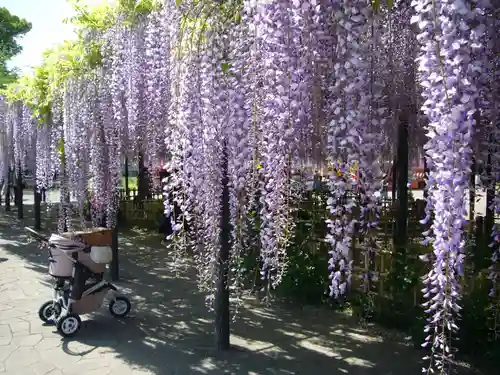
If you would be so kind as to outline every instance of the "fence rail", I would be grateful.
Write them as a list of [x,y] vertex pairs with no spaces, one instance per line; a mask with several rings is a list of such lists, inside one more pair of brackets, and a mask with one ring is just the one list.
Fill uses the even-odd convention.
[[[127,194],[126,189],[119,189],[119,197],[120,201],[132,200],[136,200],[139,195],[139,193],[138,189],[134,188],[135,189],[129,189],[128,197]],[[152,191],[154,192],[150,192],[146,195],[145,199],[149,201],[155,201],[162,200],[164,199],[163,194],[161,191]]]
[[[395,252],[393,246],[395,208],[393,200],[386,198],[382,200],[382,215],[376,235],[377,249],[371,271],[376,275],[375,284],[375,293],[385,298],[391,298],[390,284],[386,281],[394,269],[394,256]],[[129,189],[128,200],[125,189],[120,189],[120,208],[122,219],[135,225],[158,229],[164,211],[162,192],[151,193],[145,200],[138,202],[138,189]],[[471,293],[478,283],[475,276],[479,271],[484,274],[488,266],[489,236],[485,230],[485,219],[479,215],[475,221],[465,226],[466,234],[470,243],[468,243],[469,254],[466,261],[466,274],[462,281],[465,293]],[[425,228],[419,221],[424,215],[425,201],[416,199],[409,206],[408,223],[407,260],[412,263],[411,267],[417,267],[422,277],[426,271],[428,266],[418,259],[420,254],[432,252],[430,248],[421,245]],[[326,233],[326,228],[324,224],[325,208],[324,200],[309,194],[300,204],[299,210],[307,206],[309,210],[316,211],[319,218],[317,228],[312,225],[307,226],[313,233],[307,245],[308,251],[324,251],[325,247],[319,244],[325,241]],[[354,238],[350,256],[353,261],[353,287],[364,289],[364,275],[368,273],[370,264],[367,252],[361,247],[359,235]],[[413,286],[413,300],[415,305],[419,304],[422,286],[420,281]],[[297,222],[310,222],[311,218],[303,219],[297,217]],[[482,252],[487,262],[482,261],[477,252]]]
[[[488,268],[491,264],[490,258],[492,250],[489,246],[490,236],[486,231],[484,218],[478,215],[474,221],[465,227],[465,235],[468,239],[466,247],[466,257],[463,277],[460,280],[464,295],[469,295],[479,286],[489,283],[487,277],[489,273]],[[387,279],[394,269],[395,251],[392,241],[392,234],[391,223],[387,221],[381,223],[380,227],[378,249],[375,254],[374,271],[376,277],[374,293],[384,298],[392,298]],[[406,258],[409,262],[408,266],[417,270],[418,276],[417,282],[412,286],[413,300],[414,306],[421,304],[421,290],[423,286],[421,278],[429,271],[430,264],[423,262],[418,256],[433,253],[430,245],[422,246],[424,227],[418,223],[412,223],[413,230],[409,233],[407,248],[409,250]],[[353,274],[355,281],[354,287],[361,290],[364,288],[364,277],[369,271],[369,261],[367,252],[360,246],[359,239],[355,237],[351,254],[353,261]]]

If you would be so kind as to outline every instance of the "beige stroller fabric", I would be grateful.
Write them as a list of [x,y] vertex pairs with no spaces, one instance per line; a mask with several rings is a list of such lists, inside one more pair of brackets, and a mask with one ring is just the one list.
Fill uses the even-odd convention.
[[106,264],[101,264],[93,262],[89,253],[85,253],[83,250],[87,248],[86,244],[68,239],[54,233],[49,240],[50,244],[54,245],[51,251],[53,260],[49,263],[49,275],[56,277],[71,277],[72,275],[74,262],[76,261],[73,256],[76,252],[78,261],[87,267],[94,273],[102,274],[105,270]]
[[85,296],[79,300],[73,302],[72,307],[73,312],[80,315],[87,314],[98,310],[102,305],[110,289],[106,289],[94,294],[89,295]]
[[98,228],[94,228],[82,231],[66,232],[59,234],[64,238],[75,241],[84,243],[89,246],[112,246],[112,229],[108,228],[96,227]]
[[[112,253],[111,248],[104,246],[91,246],[90,252],[83,251],[90,246],[82,241],[78,241],[78,237],[73,237],[75,240],[67,238],[53,233],[48,242],[53,246],[51,250],[52,259],[49,265],[49,272],[52,276],[65,278],[73,276],[73,269],[75,266],[75,262],[82,264],[92,272],[96,274],[104,274],[107,265],[112,259]],[[80,278],[81,274],[75,274],[74,285],[72,296],[75,299],[72,305],[72,311],[77,314],[86,314],[98,310],[102,304],[109,291],[109,288],[87,295],[83,295],[85,285],[87,280],[85,276],[83,280]],[[93,259],[98,261],[94,263]]]

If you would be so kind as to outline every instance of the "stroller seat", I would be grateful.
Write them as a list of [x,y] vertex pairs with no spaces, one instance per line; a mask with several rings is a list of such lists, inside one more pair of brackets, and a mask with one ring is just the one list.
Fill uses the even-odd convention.
[[52,234],[48,241],[51,246],[50,255],[49,274],[56,278],[56,285],[61,290],[67,290],[69,287],[66,282],[67,280],[72,287],[70,295],[71,299],[77,301],[81,299],[84,293],[97,284],[103,282],[106,263],[97,263],[92,260],[91,248],[84,243],[66,238],[56,234]]
[[[46,323],[52,323],[56,325],[58,331],[64,336],[72,336],[80,329],[81,323],[80,315],[97,311],[102,305],[105,299],[109,297],[108,308],[111,315],[120,318],[125,317],[130,312],[131,304],[127,297],[118,295],[117,288],[103,277],[107,265],[111,262],[113,255],[111,248],[105,244],[110,242],[100,241],[91,241],[84,237],[79,237],[78,233],[70,234],[69,238],[54,234],[49,238],[29,228],[26,228],[30,234],[47,247],[49,255],[49,273],[55,280],[52,299],[44,303],[40,308],[38,314],[41,320]],[[103,230],[99,229],[98,233],[102,237]]]
[[73,282],[73,288],[71,298],[75,300],[80,300],[85,292],[94,287],[98,284],[101,284],[104,278],[104,272],[96,273],[83,264],[79,262],[75,263],[75,268]]
[[91,253],[91,248],[84,243],[68,239],[53,233],[49,239],[49,243],[52,247],[50,253],[51,257],[49,265],[49,274],[57,278],[71,278],[73,275],[73,267],[75,263],[80,263],[89,269],[90,273],[103,276],[106,268],[106,263],[97,263],[92,260]]

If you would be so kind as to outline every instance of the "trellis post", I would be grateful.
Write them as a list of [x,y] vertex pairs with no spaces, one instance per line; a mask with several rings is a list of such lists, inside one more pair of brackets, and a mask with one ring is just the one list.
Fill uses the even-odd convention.
[[223,189],[221,199],[220,239],[220,244],[217,267],[217,280],[215,288],[215,325],[216,345],[218,350],[228,350],[230,347],[230,312],[228,276],[229,270],[230,239],[231,227],[230,220],[228,164],[227,140],[224,140],[222,159],[222,185]]

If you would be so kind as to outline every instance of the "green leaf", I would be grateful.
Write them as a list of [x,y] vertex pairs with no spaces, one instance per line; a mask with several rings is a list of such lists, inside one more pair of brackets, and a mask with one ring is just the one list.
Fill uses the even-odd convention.
[[377,13],[380,9],[380,0],[372,0],[372,7],[374,12]]
[[224,62],[221,67],[223,72],[223,73],[227,73],[229,70],[231,66],[228,62]]
[[392,9],[394,5],[394,0],[387,0],[387,7],[388,9]]
[[58,143],[57,151],[58,151],[60,157],[62,157],[64,153],[64,140],[65,139],[61,138]]

